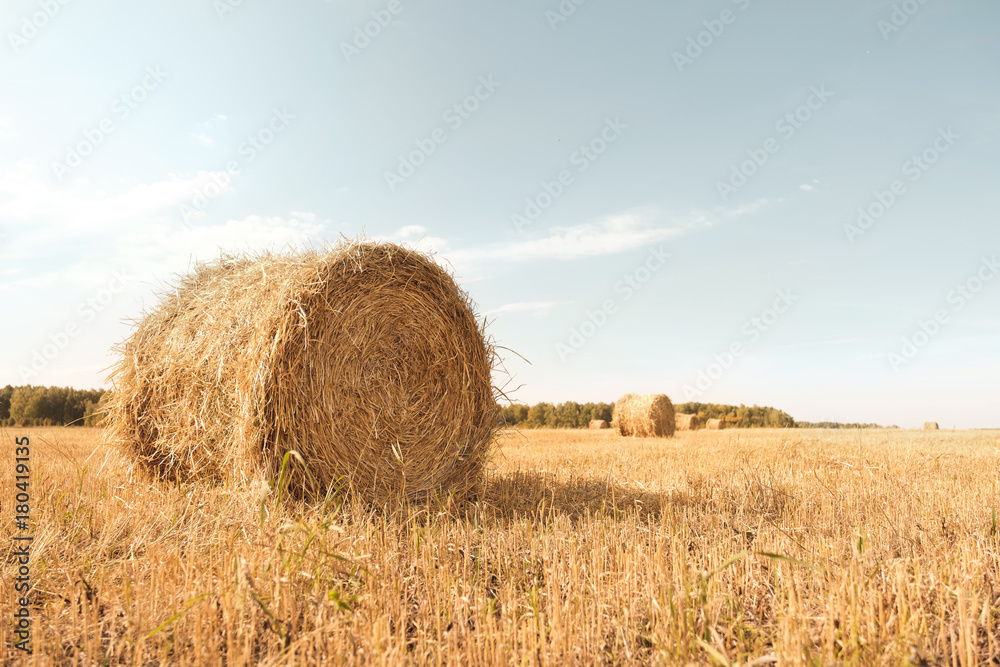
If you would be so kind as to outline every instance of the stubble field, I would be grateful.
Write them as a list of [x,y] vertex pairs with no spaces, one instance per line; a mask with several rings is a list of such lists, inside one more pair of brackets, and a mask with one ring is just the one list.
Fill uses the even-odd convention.
[[[127,466],[100,444],[98,429],[5,429],[0,475],[4,558],[0,596],[0,636],[7,661],[34,664],[288,664],[742,664],[971,665],[1000,664],[1000,432],[749,430],[683,432],[673,439],[623,439],[608,431],[508,431],[502,436],[481,497],[463,505],[380,510],[331,498],[312,504],[281,499],[273,490],[154,485],[132,478]],[[29,659],[14,649],[16,557],[14,437],[31,436],[31,626],[34,655]]]

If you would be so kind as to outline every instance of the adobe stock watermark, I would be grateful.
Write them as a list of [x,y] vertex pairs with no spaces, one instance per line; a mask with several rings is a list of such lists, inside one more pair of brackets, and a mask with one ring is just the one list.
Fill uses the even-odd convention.
[[224,21],[227,16],[232,13],[243,4],[244,0],[213,0],[212,6],[221,22]]
[[122,270],[113,272],[112,277],[105,287],[79,304],[75,311],[75,316],[58,331],[48,335],[48,342],[30,352],[28,365],[20,365],[18,370],[22,381],[27,381],[37,376],[48,367],[51,362],[58,357],[60,353],[68,347],[72,339],[76,338],[86,325],[94,321],[111,303],[116,295],[124,291],[134,278]]
[[92,154],[117,128],[117,124],[127,119],[163,82],[169,75],[158,66],[151,66],[146,68],[144,77],[127,92],[116,98],[111,106],[111,115],[103,117],[94,127],[83,130],[83,138],[74,144],[66,146],[66,152],[62,161],[54,161],[52,165],[53,171],[59,182],[82,164],[85,158]]
[[620,306],[633,298],[653,276],[665,266],[670,255],[661,247],[647,249],[647,257],[641,265],[615,283],[613,290],[617,297],[604,300],[598,309],[586,311],[586,320],[571,328],[566,342],[559,341],[555,345],[555,350],[564,364],[568,358],[580,351],[593,336],[606,325],[610,318],[619,311]]
[[203,215],[209,204],[224,192],[230,191],[233,178],[240,175],[242,168],[250,164],[272,144],[290,125],[296,117],[284,108],[280,109],[274,108],[271,116],[267,123],[240,143],[236,151],[241,159],[233,159],[227,162],[224,170],[209,173],[206,183],[197,188],[189,203],[183,203],[179,206],[182,217],[186,224]]
[[401,0],[390,0],[384,8],[371,11],[372,20],[368,21],[362,25],[355,28],[353,40],[349,41],[341,41],[339,47],[347,63],[351,63],[353,58],[361,55],[372,43],[377,38],[393,23],[395,17],[399,15],[406,8]]
[[904,27],[909,21],[929,0],[904,0],[901,3],[892,5],[892,11],[888,19],[879,19],[876,24],[885,41],[888,42],[891,35]]
[[561,0],[555,10],[546,10],[545,17],[549,24],[552,31],[554,32],[558,29],[560,25],[568,21],[576,12],[578,8],[587,2],[587,0]]
[[887,358],[893,371],[898,373],[900,368],[910,363],[951,321],[952,317],[977,297],[980,292],[1000,273],[1000,265],[995,254],[988,258],[984,257],[975,273],[963,282],[955,286],[945,297],[949,308],[938,308],[930,319],[918,321],[918,328],[913,334],[903,337],[899,349],[888,353]]
[[[716,188],[723,202],[727,202],[730,196],[737,193],[783,146],[775,137],[769,137],[758,147],[747,150],[747,159],[731,166],[729,179],[717,181]],[[803,104],[778,119],[774,125],[775,131],[786,141],[792,139],[814,116],[816,112],[823,108],[834,94],[826,89],[825,83],[809,88],[810,93]]]
[[[895,204],[900,198],[908,192],[908,186],[902,177],[892,181],[886,190],[875,190],[872,202],[857,209],[857,217],[854,223],[845,223],[843,227],[846,237],[852,244],[874,226]],[[938,162],[942,155],[950,150],[961,137],[949,127],[939,129],[933,143],[918,154],[914,154],[902,163],[901,170],[902,176],[907,178],[911,183],[916,183]]]
[[[447,142],[450,136],[445,128],[439,127],[432,130],[425,138],[413,140],[416,148],[408,153],[399,155],[396,170],[385,170],[384,177],[387,185],[392,193],[409,178],[435,154],[439,146]],[[471,94],[446,108],[442,115],[442,119],[453,132],[459,129],[481,108],[482,104],[491,98],[502,83],[495,81],[492,74],[478,78],[479,84]]]
[[683,388],[686,399],[690,401],[701,397],[707,391],[735,365],[736,361],[746,353],[748,344],[755,342],[765,333],[771,330],[781,317],[791,309],[800,299],[789,289],[777,291],[774,301],[758,315],[747,320],[740,328],[741,338],[733,342],[723,351],[712,356],[714,360],[698,371],[696,379],[693,384],[686,384]]
[[17,32],[8,32],[8,40],[14,53],[17,54],[30,40],[34,39],[45,26],[58,15],[63,7],[69,4],[70,0],[38,0],[39,10],[28,16],[24,16],[21,21]]
[[[672,56],[679,73],[683,73],[685,68],[693,64],[698,59],[723,35],[727,28],[736,22],[738,15],[732,10],[727,8],[722,10],[716,18],[706,20],[702,22],[705,29],[692,36],[688,36],[686,48],[682,51],[674,51]],[[732,0],[733,4],[737,5],[740,11],[746,11],[751,4],[751,0]]]
[[[572,169],[563,169],[551,180],[542,180],[540,189],[536,194],[525,199],[525,207],[519,212],[512,214],[511,220],[516,230],[521,231],[540,217],[542,213],[553,205],[576,180]],[[629,126],[621,121],[620,117],[606,119],[604,127],[599,134],[586,144],[582,144],[570,155],[569,163],[576,168],[576,174],[582,174],[608,150],[609,146],[617,141]]]

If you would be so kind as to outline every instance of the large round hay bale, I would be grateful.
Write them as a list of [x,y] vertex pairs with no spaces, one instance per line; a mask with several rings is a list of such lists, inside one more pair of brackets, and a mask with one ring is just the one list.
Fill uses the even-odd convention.
[[596,420],[591,420],[589,423],[589,429],[608,429],[609,425],[607,421],[602,419],[598,419]]
[[292,471],[289,490],[314,497],[335,486],[377,503],[394,496],[418,499],[437,492],[462,494],[477,485],[498,424],[491,377],[494,352],[476,318],[472,303],[447,272],[425,255],[392,244],[350,242],[322,251],[223,259],[199,266],[166,294],[121,347],[122,357],[113,370],[114,398],[109,410],[111,439],[155,477],[179,481],[229,478],[239,482],[275,478],[287,453],[294,450],[304,462]]
[[720,419],[710,419],[706,421],[705,430],[722,430],[724,427],[724,422]]
[[939,430],[939,424],[936,422],[925,422],[924,426],[924,430]]
[[648,395],[626,394],[616,402],[613,412],[613,426],[622,436],[649,437],[671,437],[675,430],[675,415],[673,406],[669,398],[663,394],[652,394]]
[[700,426],[700,421],[697,415],[691,414],[680,413],[675,415],[675,430],[697,430]]

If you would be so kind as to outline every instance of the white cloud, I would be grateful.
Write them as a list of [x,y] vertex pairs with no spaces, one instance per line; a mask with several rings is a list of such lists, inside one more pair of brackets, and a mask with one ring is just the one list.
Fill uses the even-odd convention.
[[133,185],[121,191],[110,194],[103,190],[91,190],[88,182],[76,183],[74,187],[54,187],[36,165],[22,163],[17,169],[0,173],[0,195],[5,195],[0,201],[0,218],[15,223],[50,224],[64,228],[68,232],[87,226],[87,232],[127,220],[133,223],[139,218],[190,199],[196,188],[208,182],[214,172],[201,172],[195,177],[171,177],[163,181]]
[[194,262],[211,260],[223,254],[254,253],[267,250],[279,252],[289,248],[300,249],[322,245],[326,239],[325,226],[310,213],[312,220],[253,215],[240,220],[229,220],[222,224],[185,226],[153,222],[117,231],[113,244],[97,262],[84,255],[69,263],[50,263],[34,266],[30,272],[18,272],[0,283],[0,291],[48,286],[58,284],[87,284],[104,279],[111,268],[129,271],[133,275],[147,277],[158,281],[168,281],[174,274],[187,272]]
[[[28,163],[0,173],[0,219],[3,229],[0,255],[12,264],[32,267],[4,275],[3,289],[34,287],[63,283],[86,283],[90,276],[102,277],[109,266],[132,269],[134,273],[157,274],[165,266],[170,272],[182,270],[191,259],[211,259],[222,250],[236,252],[269,248],[279,251],[288,246],[321,245],[325,240],[325,223],[312,213],[293,214],[291,218],[252,216],[219,224],[184,223],[178,205],[189,202],[195,191],[222,174],[207,171],[151,183],[106,185],[109,191],[100,190],[85,181],[57,188],[42,168]],[[100,262],[92,263],[85,258],[100,256]]]
[[596,222],[567,227],[556,227],[547,235],[525,240],[454,249],[448,240],[440,237],[429,236],[425,227],[418,225],[406,225],[392,234],[373,236],[372,240],[393,242],[424,252],[435,254],[439,261],[450,266],[466,282],[483,279],[488,262],[519,262],[533,260],[570,260],[619,253],[677,236],[692,228],[709,224],[701,219],[686,221],[669,226],[653,224],[642,212],[630,212],[624,214],[608,216]]
[[192,133],[191,135],[195,142],[196,143],[203,146],[209,147],[213,146],[215,142],[212,138],[207,135],[203,133]]
[[154,264],[175,266],[193,261],[211,260],[222,253],[233,254],[245,252],[280,251],[289,248],[301,249],[321,245],[325,239],[325,226],[310,213],[301,216],[287,219],[277,216],[250,215],[240,220],[231,219],[223,224],[182,226],[155,224],[137,234],[122,238],[120,246],[122,257],[137,257]]
[[406,225],[390,235],[379,235],[372,237],[372,240],[392,242],[426,253],[447,255],[450,247],[449,243],[445,238],[428,236],[426,228],[419,225]]
[[[771,203],[767,198],[761,198],[745,204],[732,208],[728,208],[722,207],[715,209],[714,214],[723,219],[735,219],[752,214]],[[784,201],[779,198],[778,202]]]
[[375,236],[373,240],[391,241],[425,252],[435,253],[440,261],[451,265],[464,281],[474,281],[482,278],[489,262],[509,263],[537,260],[555,260],[564,261],[616,254],[667,241],[687,233],[712,226],[723,220],[733,220],[750,214],[770,203],[767,199],[760,199],[739,207],[728,209],[720,207],[709,212],[693,211],[682,217],[666,216],[651,208],[636,209],[604,217],[595,221],[572,226],[554,227],[550,231],[521,240],[454,249],[445,238],[429,236],[425,227],[418,225],[404,226],[392,234]]
[[448,255],[453,261],[462,263],[486,259],[511,262],[545,259],[570,260],[616,254],[642,247],[664,242],[695,230],[712,226],[722,219],[730,219],[749,214],[765,205],[768,200],[760,200],[735,209],[718,209],[711,212],[694,211],[683,217],[668,217],[651,208],[637,209],[607,216],[596,221],[573,226],[553,228],[548,234],[530,239],[456,251]]
[[192,132],[190,135],[196,144],[207,147],[215,146],[215,140],[209,133],[212,128],[227,121],[226,115],[222,114],[214,114],[210,119],[199,123],[198,126],[201,131],[197,132]]
[[621,253],[642,246],[661,242],[681,234],[692,225],[685,223],[674,226],[660,226],[653,223],[640,213],[626,213],[609,216],[595,223],[587,223],[570,227],[558,227],[547,237],[516,243],[499,253],[501,257],[515,260],[547,258],[565,260]]

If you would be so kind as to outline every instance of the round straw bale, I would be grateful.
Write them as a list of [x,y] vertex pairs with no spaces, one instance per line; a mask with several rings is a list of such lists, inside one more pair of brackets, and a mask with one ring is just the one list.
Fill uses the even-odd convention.
[[939,424],[936,422],[925,422],[924,426],[924,430],[939,430]]
[[589,423],[589,429],[608,429],[609,425],[607,421],[602,419],[592,420]]
[[681,413],[675,415],[675,422],[676,430],[697,430],[700,426],[700,421],[697,415]]
[[623,436],[648,437],[671,437],[675,430],[675,415],[673,405],[665,394],[652,394],[648,395],[626,394],[616,402],[613,412],[613,426]]
[[724,428],[724,424],[721,419],[710,419],[706,421],[705,430],[721,430]]
[[477,321],[472,303],[447,272],[425,255],[393,244],[358,241],[319,251],[237,258],[227,257],[198,267],[169,291],[120,347],[122,357],[112,371],[113,392],[108,437],[157,478],[181,481],[226,478],[244,482],[275,478],[286,460],[295,464],[289,478],[289,492],[315,497],[334,486],[376,503],[397,496],[416,500],[438,492],[462,494],[476,488],[498,424],[491,377],[495,351]]

